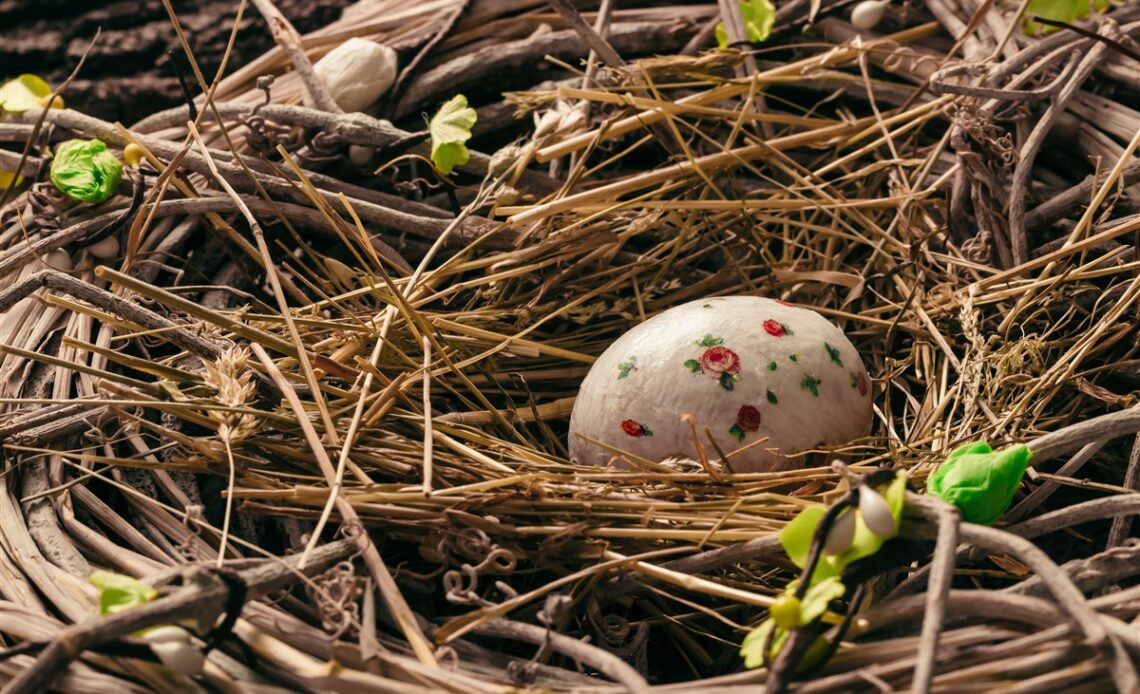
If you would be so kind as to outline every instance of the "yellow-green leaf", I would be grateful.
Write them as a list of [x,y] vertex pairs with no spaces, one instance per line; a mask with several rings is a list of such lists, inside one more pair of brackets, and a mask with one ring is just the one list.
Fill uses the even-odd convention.
[[[33,74],[23,74],[0,85],[0,111],[12,113],[21,113],[28,110],[44,108],[50,98],[52,89],[43,79]],[[58,109],[63,107],[62,99],[57,97],[51,106]]]
[[476,111],[469,107],[465,96],[460,94],[445,102],[429,123],[429,131],[431,138],[431,158],[443,174],[447,175],[457,166],[467,163],[470,156],[465,144],[471,138],[471,131],[477,119]]
[[132,577],[108,571],[101,571],[93,572],[88,578],[88,582],[97,587],[100,591],[99,611],[101,615],[114,614],[154,600],[158,595],[157,589]]
[[0,169],[0,191],[10,187],[18,186],[23,182],[23,177],[13,172]]
[[799,626],[805,626],[813,622],[825,613],[831,601],[843,597],[846,592],[846,587],[840,580],[838,576],[831,576],[809,587],[800,603]]
[[[743,0],[740,5],[748,36],[748,40],[752,43],[759,43],[768,39],[775,20],[775,8],[769,0]],[[723,23],[718,23],[715,28],[715,34],[720,47],[725,49],[728,45],[728,39],[727,32]]]
[[[1059,22],[1072,23],[1081,19],[1088,15],[1089,9],[1089,0],[1030,0],[1024,15],[1027,19],[1024,28],[1025,33],[1030,36],[1057,31],[1057,27],[1046,26],[1034,21],[1032,17],[1037,16]],[[1098,11],[1104,11],[1108,6],[1108,0],[1095,0],[1095,6]]]
[[817,506],[813,506],[804,509],[786,525],[779,533],[779,539],[787,554],[793,563],[801,569],[805,567],[815,531],[825,512],[824,508]]

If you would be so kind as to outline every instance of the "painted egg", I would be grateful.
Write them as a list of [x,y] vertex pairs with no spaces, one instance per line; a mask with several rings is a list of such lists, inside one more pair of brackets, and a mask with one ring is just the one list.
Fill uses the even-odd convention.
[[697,458],[691,427],[681,416],[692,416],[703,446],[715,457],[704,432],[707,427],[734,472],[762,472],[802,466],[803,456],[789,456],[824,445],[842,445],[869,433],[873,417],[869,377],[855,348],[839,328],[814,311],[759,297],[739,296],[698,300],[664,311],[621,336],[598,358],[583,381],[570,418],[570,457],[581,465],[605,465],[625,452],[657,462],[671,457]]

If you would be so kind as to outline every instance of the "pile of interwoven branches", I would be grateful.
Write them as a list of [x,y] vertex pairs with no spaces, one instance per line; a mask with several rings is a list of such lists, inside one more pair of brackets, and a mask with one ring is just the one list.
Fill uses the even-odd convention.
[[[268,22],[279,45],[255,61],[203,75],[181,28],[189,104],[123,127],[66,108],[29,111],[0,120],[0,167],[24,175],[0,206],[0,672],[5,692],[294,691],[742,691],[760,684],[799,691],[1100,691],[1137,685],[1140,554],[1129,518],[1140,512],[1140,341],[1140,161],[1140,7],[1126,2],[1049,33],[1025,34],[1026,1],[948,0],[894,4],[871,31],[851,26],[849,1],[784,1],[767,40],[749,44],[738,5],[489,0],[362,0],[333,25],[300,37],[268,0],[253,0],[247,16]],[[580,380],[609,342],[647,317],[691,299],[728,293],[767,296],[815,309],[845,328],[874,378],[875,431],[843,450],[850,467],[729,475],[575,467],[566,455],[567,421]],[[800,509],[842,497],[851,477],[881,468],[905,468],[915,491],[952,448],[978,440],[1029,443],[1034,463],[1007,515],[993,529],[958,522],[941,507],[912,492],[900,538],[909,548],[870,577],[834,658],[812,671],[744,670],[739,645],[796,573],[775,535]],[[398,51],[397,83],[367,114],[336,112],[311,64],[350,36],[374,39]],[[130,144],[144,157],[109,201],[95,206],[64,197],[47,178],[53,146],[70,138],[100,138],[119,157]],[[461,92],[478,111],[469,161],[445,176],[434,167],[423,116]],[[195,681],[163,669],[134,636],[141,628],[174,622],[193,626],[211,655]],[[101,616],[89,574],[103,568],[159,586],[159,598],[128,611]],[[714,28],[723,19],[730,48],[718,49]]]

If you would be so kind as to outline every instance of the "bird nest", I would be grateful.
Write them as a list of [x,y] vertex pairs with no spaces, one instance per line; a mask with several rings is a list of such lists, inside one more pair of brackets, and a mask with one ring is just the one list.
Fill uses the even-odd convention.
[[[0,208],[0,437],[5,466],[0,482],[0,672],[8,691],[461,691],[733,691],[766,683],[771,690],[1095,691],[1136,686],[1139,548],[1129,520],[1138,511],[1140,344],[1137,339],[1140,109],[1139,8],[1125,3],[1045,35],[1023,32],[1024,3],[939,0],[891,7],[873,31],[852,27],[849,2],[783,2],[766,41],[748,43],[736,4],[582,6],[524,1],[358,2],[342,20],[301,38],[267,0],[253,0],[279,45],[255,61],[203,75],[184,36],[186,91],[198,99],[125,128],[66,108],[10,114],[0,123],[0,166],[24,175]],[[772,297],[816,310],[845,329],[873,375],[874,433],[842,449],[849,466],[734,475],[700,467],[583,468],[567,459],[567,423],[577,388],[596,356],[632,325],[687,300],[730,293]],[[952,448],[976,440],[1029,443],[1034,465],[996,528],[957,522],[945,506],[911,492],[896,552],[880,552],[858,595],[830,605],[849,614],[834,657],[812,669],[743,668],[740,644],[796,573],[776,535],[803,508],[840,499],[858,476],[885,467],[905,470],[915,493]],[[403,71],[370,116],[300,106],[312,62],[352,35],[395,47]],[[142,158],[110,200],[96,206],[66,198],[46,179],[52,146],[70,138],[101,138],[119,157],[130,144]],[[459,92],[478,110],[468,161],[446,176],[434,166],[422,116]],[[167,623],[187,624],[210,654],[195,683],[160,666],[135,633]],[[136,577],[160,590],[148,603],[103,616],[89,575],[100,569]],[[724,12],[730,48],[716,50],[714,28]]]

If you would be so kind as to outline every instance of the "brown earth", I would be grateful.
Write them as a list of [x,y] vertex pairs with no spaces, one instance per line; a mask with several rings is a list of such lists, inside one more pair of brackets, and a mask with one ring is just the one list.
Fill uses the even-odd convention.
[[[118,0],[77,3],[72,0],[0,0],[0,78],[28,72],[38,74],[54,86],[65,80],[99,29],[101,33],[83,68],[65,94],[68,105],[93,116],[130,123],[158,110],[183,102],[169,51],[181,49],[161,0]],[[171,1],[204,74],[211,77],[221,62],[239,3],[232,0]],[[350,0],[277,0],[276,4],[302,34],[334,21]],[[252,7],[246,7],[229,69],[254,59],[272,45],[272,39],[262,18]]]

